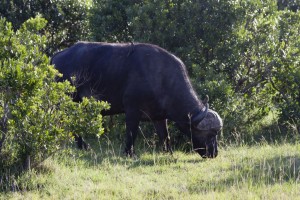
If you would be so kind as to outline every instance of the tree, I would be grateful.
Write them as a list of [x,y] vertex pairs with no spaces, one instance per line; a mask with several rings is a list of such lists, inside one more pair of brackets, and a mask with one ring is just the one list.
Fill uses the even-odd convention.
[[299,65],[300,61],[300,40],[299,36],[300,28],[300,12],[294,12],[287,10],[279,12],[278,18],[278,37],[277,48],[276,46],[277,52],[273,57],[274,67],[273,65],[272,75],[270,79],[272,86],[276,91],[276,101],[281,110],[281,120],[284,121],[290,120],[294,122],[299,122],[300,118],[300,69]]
[[52,55],[56,51],[67,47],[71,45],[79,40],[86,40],[89,36],[88,22],[87,18],[89,10],[91,3],[90,1],[72,0],[51,0],[53,1],[45,0],[33,1],[15,0],[10,1],[0,1],[0,16],[5,18],[12,23],[13,29],[15,30],[19,29],[22,24],[23,23],[30,18],[38,16],[45,18],[48,22],[42,31],[41,29],[40,32],[47,36],[46,45],[48,46],[44,50],[47,55]]

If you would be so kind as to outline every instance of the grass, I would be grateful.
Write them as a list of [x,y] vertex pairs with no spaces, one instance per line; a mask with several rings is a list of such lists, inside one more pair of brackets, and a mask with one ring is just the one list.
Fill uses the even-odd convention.
[[0,193],[0,199],[300,199],[300,143],[292,144],[288,143],[271,145],[265,143],[254,146],[242,146],[238,147],[224,146],[220,148],[220,155],[215,159],[203,159],[194,153],[184,153],[176,150],[173,155],[156,152],[151,152],[151,148],[141,149],[138,153],[138,158],[133,159],[122,156],[121,147],[114,147],[107,141],[105,144],[92,144],[93,150],[88,152],[84,152],[72,149],[67,152],[58,154],[50,158],[37,168],[23,174],[16,182],[19,192]]

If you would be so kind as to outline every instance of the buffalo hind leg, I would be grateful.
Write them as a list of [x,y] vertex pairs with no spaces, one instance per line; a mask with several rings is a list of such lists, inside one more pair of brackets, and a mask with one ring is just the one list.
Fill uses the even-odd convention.
[[134,149],[134,143],[137,136],[139,123],[140,118],[140,114],[139,111],[131,111],[131,110],[126,112],[126,141],[125,152],[127,156],[133,157],[135,156]]
[[84,140],[82,136],[75,134],[74,135],[75,142],[76,144],[78,149],[84,150],[88,150],[89,148],[89,144],[87,144]]
[[163,151],[170,152],[171,154],[173,153],[171,147],[169,134],[167,126],[167,120],[165,119],[160,121],[155,121],[154,124],[155,128],[159,138],[160,143],[163,145]]

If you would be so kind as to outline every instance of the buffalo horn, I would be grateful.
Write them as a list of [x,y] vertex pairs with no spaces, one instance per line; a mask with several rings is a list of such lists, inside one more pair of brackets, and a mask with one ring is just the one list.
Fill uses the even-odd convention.
[[198,113],[197,115],[192,118],[192,123],[195,124],[199,124],[206,116],[209,108],[209,104],[207,102],[205,105],[205,111],[203,112]]

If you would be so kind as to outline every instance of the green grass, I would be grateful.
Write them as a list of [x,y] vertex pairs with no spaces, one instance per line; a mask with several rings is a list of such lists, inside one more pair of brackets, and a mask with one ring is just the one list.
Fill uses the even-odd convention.
[[290,144],[286,143],[274,145],[262,144],[254,146],[244,146],[238,147],[228,146],[220,148],[220,155],[215,159],[203,159],[194,153],[184,153],[176,150],[173,156],[157,152],[151,152],[151,148],[138,151],[138,159],[132,159],[122,156],[122,147],[114,148],[110,145],[93,144],[93,151],[85,152],[74,150],[51,157],[39,167],[22,175],[16,182],[16,188],[20,191],[0,194],[0,199],[300,199],[300,144]]

